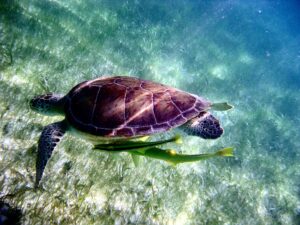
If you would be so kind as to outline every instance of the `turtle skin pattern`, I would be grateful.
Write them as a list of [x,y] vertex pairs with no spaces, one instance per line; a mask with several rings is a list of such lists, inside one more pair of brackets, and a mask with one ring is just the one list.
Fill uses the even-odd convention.
[[147,135],[168,130],[183,124],[209,108],[210,103],[202,98],[174,88],[154,82],[131,77],[117,76],[119,77],[103,77],[80,83],[71,90],[66,97],[65,111],[67,121],[78,130],[95,135],[107,137],[131,137]]

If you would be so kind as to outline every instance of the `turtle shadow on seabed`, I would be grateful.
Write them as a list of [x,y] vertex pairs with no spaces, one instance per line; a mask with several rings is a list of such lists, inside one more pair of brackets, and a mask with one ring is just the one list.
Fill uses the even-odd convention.
[[0,224],[3,225],[21,225],[21,223],[22,213],[20,209],[16,208],[13,207],[6,203],[1,199],[0,200]]

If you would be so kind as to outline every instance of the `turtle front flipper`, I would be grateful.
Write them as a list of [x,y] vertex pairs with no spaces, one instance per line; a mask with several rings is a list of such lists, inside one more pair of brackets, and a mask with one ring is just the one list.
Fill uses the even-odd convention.
[[47,163],[51,156],[54,149],[59,142],[63,136],[67,129],[67,124],[64,120],[59,122],[53,123],[45,127],[42,132],[38,145],[38,152],[36,162],[36,173],[35,188],[37,188],[41,179],[43,175],[43,172]]
[[223,134],[223,129],[220,125],[219,121],[213,116],[208,112],[202,112],[196,117],[184,125],[184,130],[187,134],[192,135],[199,136],[205,139],[215,139],[219,137]]

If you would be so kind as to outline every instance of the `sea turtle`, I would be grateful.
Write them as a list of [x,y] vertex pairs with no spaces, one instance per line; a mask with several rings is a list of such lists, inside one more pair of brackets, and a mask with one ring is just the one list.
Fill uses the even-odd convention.
[[60,114],[65,115],[65,119],[59,122],[52,123],[43,129],[38,145],[38,154],[36,164],[36,188],[41,178],[45,167],[55,147],[59,142],[66,131],[71,131],[87,138],[95,143],[107,140],[111,142],[122,139],[129,139],[166,131],[172,128],[184,125],[184,130],[189,134],[196,135],[205,139],[214,139],[220,137],[223,132],[218,120],[208,112],[209,109],[222,110],[226,110],[232,107],[226,103],[217,103],[213,104],[201,97],[161,84],[146,80],[139,79],[134,77],[118,76],[111,77],[101,77],[93,80],[85,81],[77,85],[65,96],[52,93],[38,96],[34,98],[29,102],[32,109],[46,115]]

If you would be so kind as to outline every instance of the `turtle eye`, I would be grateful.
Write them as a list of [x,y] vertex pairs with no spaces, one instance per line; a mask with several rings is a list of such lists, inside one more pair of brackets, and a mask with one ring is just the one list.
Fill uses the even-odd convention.
[[52,98],[53,96],[53,94],[51,93],[48,94],[40,96],[44,99],[47,100],[48,100]]

